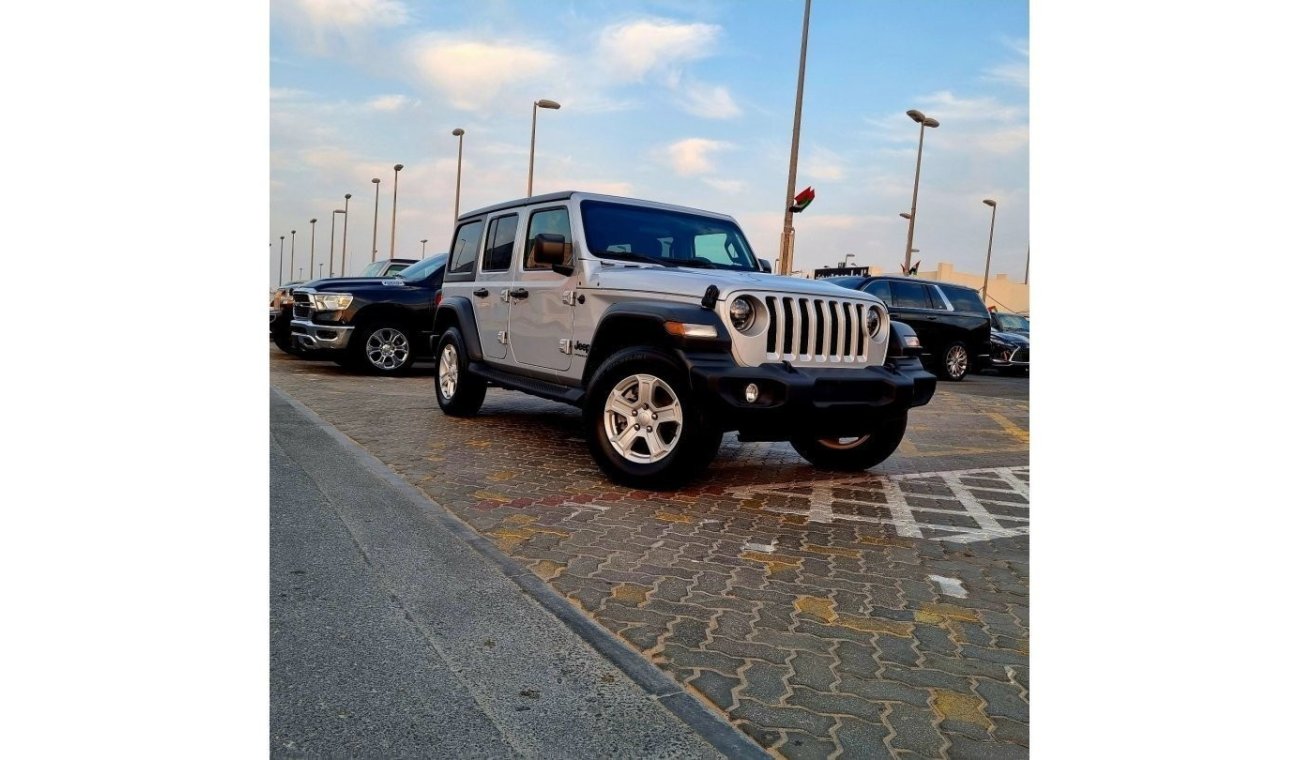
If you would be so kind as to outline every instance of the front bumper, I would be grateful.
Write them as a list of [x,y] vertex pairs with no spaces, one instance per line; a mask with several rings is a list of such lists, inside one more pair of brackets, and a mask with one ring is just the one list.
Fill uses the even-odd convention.
[[349,326],[331,325],[318,325],[308,320],[293,319],[290,324],[291,336],[304,348],[312,350],[341,350],[346,348],[355,328]]
[[1018,347],[1010,349],[1003,349],[995,346],[989,357],[989,366],[996,368],[1029,368],[1029,349]]
[[[770,364],[754,367],[740,367],[726,354],[685,354],[685,359],[697,401],[704,403],[713,421],[725,430],[737,430],[742,440],[767,441],[789,440],[797,434],[810,433],[821,437],[862,435],[876,428],[881,423],[905,413],[911,408],[927,404],[935,392],[936,378],[914,357],[894,358],[883,366],[848,369],[809,368]],[[745,400],[745,389],[751,382],[759,387],[759,397],[751,403]]]

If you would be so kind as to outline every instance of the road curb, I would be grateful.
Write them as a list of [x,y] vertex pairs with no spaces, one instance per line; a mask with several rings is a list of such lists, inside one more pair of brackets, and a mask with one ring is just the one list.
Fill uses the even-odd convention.
[[503,574],[538,603],[717,750],[731,759],[771,758],[767,752],[723,717],[686,691],[669,676],[583,613],[541,579],[428,495],[399,476],[363,447],[292,396],[272,384],[271,393],[331,437],[364,468],[405,496],[463,541],[502,570]]

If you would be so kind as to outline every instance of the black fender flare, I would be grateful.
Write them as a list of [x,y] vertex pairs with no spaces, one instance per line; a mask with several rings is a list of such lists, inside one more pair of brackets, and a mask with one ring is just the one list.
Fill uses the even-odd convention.
[[[725,353],[730,356],[731,344],[730,334],[716,312],[698,305],[647,301],[622,301],[605,310],[594,332],[584,375],[584,385],[607,356],[622,348],[634,345],[652,345],[678,353]],[[667,323],[705,325],[713,327],[716,333],[714,337],[687,336],[670,332]]]
[[906,345],[906,338],[917,338],[916,333],[907,323],[891,319],[890,326],[890,331],[887,354],[887,359],[906,357],[919,357],[922,353],[922,348],[918,340],[915,346]]
[[470,361],[483,361],[483,355],[475,321],[473,307],[468,298],[461,296],[445,297],[439,305],[434,318],[434,334],[439,337],[449,326],[458,326]]

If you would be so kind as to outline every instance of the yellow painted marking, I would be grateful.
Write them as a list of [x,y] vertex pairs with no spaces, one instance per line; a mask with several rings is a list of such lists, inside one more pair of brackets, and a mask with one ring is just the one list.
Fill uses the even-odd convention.
[[566,567],[565,563],[560,563],[550,560],[540,560],[533,565],[534,572],[544,580],[551,580],[560,574]]
[[535,522],[537,518],[535,516],[523,514],[516,514],[508,517],[503,520],[503,524],[516,525],[527,525]]
[[481,490],[471,494],[476,498],[482,500],[503,502],[508,502],[512,500],[511,498],[502,494],[494,492]]
[[981,701],[977,696],[958,693],[949,690],[935,689],[934,694],[933,707],[942,719],[949,719],[983,727],[987,730],[993,728],[992,723],[981,707]]
[[910,542],[895,538],[880,536],[872,536],[868,535],[860,537],[859,543],[877,546],[895,547],[910,546]]
[[798,596],[795,601],[795,608],[797,612],[810,615],[828,623],[833,622],[837,614],[833,611],[831,599],[826,598],[807,596]]
[[945,617],[936,613],[922,610],[914,613],[914,616],[917,622],[934,625],[939,625],[945,622]]
[[775,554],[751,551],[745,551],[740,556],[742,558],[766,564],[781,564],[793,566],[797,566],[801,562],[800,558],[786,555]]
[[1024,443],[1028,443],[1029,439],[1029,433],[1025,430],[1014,423],[1004,415],[996,412],[987,412],[985,415],[994,420],[1006,432],[1014,438]]
[[501,471],[488,476],[488,480],[495,482],[499,482],[509,480],[514,478],[516,473],[512,471]]
[[833,624],[862,632],[873,633],[882,633],[902,637],[911,637],[913,633],[913,626],[906,622],[852,615],[838,615]]
[[651,590],[651,588],[629,583],[621,583],[613,589],[612,598],[616,601],[633,606],[639,605],[645,602],[648,594]]
[[479,440],[466,441],[466,445],[478,448],[482,448],[487,447],[491,445],[491,441]]
[[687,515],[669,512],[664,510],[660,510],[656,512],[655,516],[658,520],[680,523],[693,523],[695,519]]
[[819,554],[849,557],[860,557],[861,551],[841,548],[815,545],[807,545],[804,550]]

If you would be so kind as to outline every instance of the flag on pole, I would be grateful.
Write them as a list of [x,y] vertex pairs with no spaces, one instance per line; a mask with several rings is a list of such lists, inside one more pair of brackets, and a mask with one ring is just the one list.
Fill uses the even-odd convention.
[[795,213],[801,212],[812,202],[815,197],[815,191],[811,186],[806,188],[794,197],[794,203],[789,210]]

